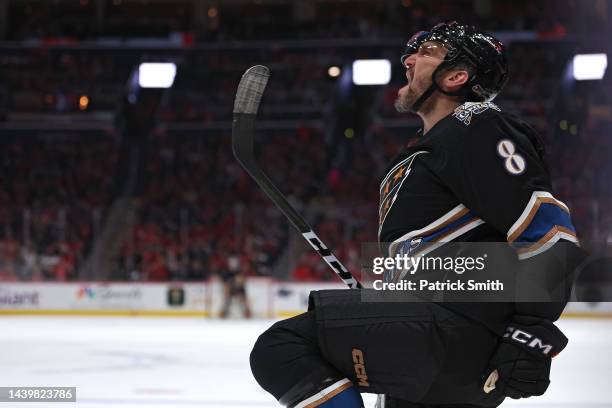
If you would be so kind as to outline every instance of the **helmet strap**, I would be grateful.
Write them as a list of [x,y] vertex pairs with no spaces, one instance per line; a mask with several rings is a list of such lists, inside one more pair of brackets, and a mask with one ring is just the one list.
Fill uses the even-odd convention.
[[413,112],[417,112],[421,107],[426,100],[432,95],[434,91],[439,90],[439,88],[434,80],[430,86],[415,102],[412,106],[411,109]]
[[435,79],[437,74],[441,69],[442,66],[445,65],[445,62],[440,63],[432,73],[432,83],[428,89],[418,98],[412,106],[411,110],[416,113],[422,106],[425,101],[437,90],[443,92],[439,87]]
[[417,112],[421,108],[423,104],[436,90],[448,96],[452,96],[467,97],[470,91],[471,86],[470,85],[474,77],[469,78],[468,83],[459,90],[455,92],[448,92],[441,89],[438,85],[436,81],[436,76],[440,70],[446,66],[450,61],[445,61],[436,68],[432,74],[432,83],[428,89],[422,94],[412,106],[411,109],[413,112]]

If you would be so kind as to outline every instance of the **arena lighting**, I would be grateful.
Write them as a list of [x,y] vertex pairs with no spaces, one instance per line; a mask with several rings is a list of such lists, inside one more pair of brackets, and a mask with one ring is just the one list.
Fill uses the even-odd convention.
[[89,104],[90,101],[88,96],[84,95],[82,95],[79,99],[79,109],[84,110],[85,110],[88,108]]
[[601,80],[605,74],[607,66],[607,55],[603,53],[599,53],[597,54],[578,54],[573,57],[572,67],[573,77],[576,80]]
[[328,69],[328,76],[334,78],[339,77],[342,72],[341,68],[337,66],[330,66]]
[[354,60],[352,67],[352,80],[355,85],[384,85],[389,83],[391,78],[391,64],[389,60],[385,59],[374,59],[372,60]]
[[173,84],[176,74],[176,65],[173,63],[141,63],[139,66],[138,76],[139,86],[142,88],[170,88]]

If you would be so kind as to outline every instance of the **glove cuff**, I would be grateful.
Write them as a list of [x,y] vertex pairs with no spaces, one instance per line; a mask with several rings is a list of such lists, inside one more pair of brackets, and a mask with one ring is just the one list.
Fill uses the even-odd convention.
[[540,358],[554,357],[564,349],[568,342],[567,338],[553,323],[548,320],[531,316],[519,315],[514,315],[512,321],[506,328],[506,332],[503,337],[504,342],[516,345],[530,354]]

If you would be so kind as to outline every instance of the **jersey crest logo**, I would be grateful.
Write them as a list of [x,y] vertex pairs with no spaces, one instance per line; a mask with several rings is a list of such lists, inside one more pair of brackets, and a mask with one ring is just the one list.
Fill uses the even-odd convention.
[[387,173],[380,186],[379,224],[380,228],[386,216],[390,210],[397,197],[398,192],[407,176],[410,174],[415,157],[422,153],[429,153],[426,151],[417,151],[398,163]]
[[497,151],[500,156],[504,159],[504,165],[506,170],[512,175],[520,175],[525,171],[526,167],[526,162],[523,156],[517,153],[515,145],[512,141],[507,139],[502,139],[497,145]]
[[498,106],[491,102],[465,102],[465,103],[456,108],[453,115],[456,119],[468,126],[470,125],[473,115],[477,115],[482,113],[489,109],[492,109],[501,112],[501,110]]

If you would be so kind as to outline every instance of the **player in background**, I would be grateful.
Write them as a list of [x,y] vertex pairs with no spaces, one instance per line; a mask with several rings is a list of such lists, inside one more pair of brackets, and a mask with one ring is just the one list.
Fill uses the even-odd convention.
[[242,271],[241,264],[241,259],[239,255],[235,254],[230,254],[227,258],[225,263],[219,272],[219,276],[223,285],[223,303],[220,315],[221,318],[228,318],[231,305],[234,299],[241,303],[242,308],[243,318],[251,318],[251,312],[246,292],[246,279]]
[[[534,288],[553,288],[558,293],[553,302],[444,303],[408,302],[363,302],[361,290],[312,291],[308,312],[277,323],[260,336],[251,353],[251,367],[257,382],[287,407],[362,408],[361,391],[386,395],[378,403],[386,408],[447,407],[496,407],[507,397],[521,398],[543,394],[548,387],[551,359],[565,347],[567,339],[555,324],[569,296],[573,268],[582,257],[568,208],[553,195],[540,140],[531,127],[491,102],[509,79],[504,47],[497,39],[473,27],[453,23],[441,23],[429,31],[416,33],[409,41],[401,59],[408,83],[399,90],[395,108],[401,112],[415,111],[424,122],[416,143],[402,150],[387,169],[380,184],[379,239],[388,256],[394,256],[400,249],[413,249],[424,242],[506,242],[517,248],[516,275],[528,273]],[[493,369],[500,373],[495,390],[484,393],[483,384]]]

